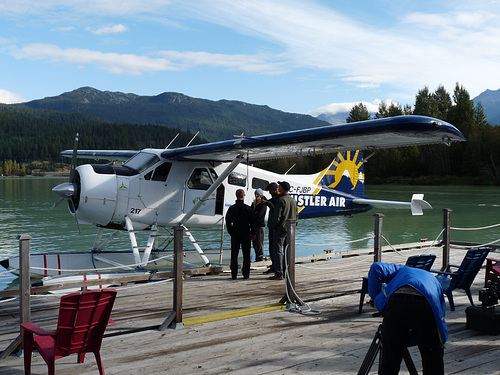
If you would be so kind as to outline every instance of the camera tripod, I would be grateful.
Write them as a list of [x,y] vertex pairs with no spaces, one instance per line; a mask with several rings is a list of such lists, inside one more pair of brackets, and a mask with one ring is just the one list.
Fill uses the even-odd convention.
[[[383,324],[380,324],[373,340],[364,359],[360,369],[358,372],[358,375],[368,375],[377,355],[377,354],[381,354],[382,346]],[[417,371],[407,348],[408,347],[404,347],[403,352],[403,358],[405,363],[408,370],[411,375],[418,375]],[[379,362],[379,368],[380,366],[380,360]]]

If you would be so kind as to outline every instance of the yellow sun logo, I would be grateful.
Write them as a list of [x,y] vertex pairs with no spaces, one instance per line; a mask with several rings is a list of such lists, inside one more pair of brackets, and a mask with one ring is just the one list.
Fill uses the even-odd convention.
[[[351,190],[354,190],[357,185],[358,181],[364,182],[364,178],[363,173],[359,173],[359,168],[363,165],[363,161],[356,162],[359,154],[359,150],[354,153],[350,151],[347,152],[345,159],[343,153],[339,153],[326,172],[326,175],[330,175],[334,177],[334,182],[327,186],[333,189],[339,184],[341,180],[344,176],[350,179],[353,186]],[[353,156],[351,159],[351,154]]]

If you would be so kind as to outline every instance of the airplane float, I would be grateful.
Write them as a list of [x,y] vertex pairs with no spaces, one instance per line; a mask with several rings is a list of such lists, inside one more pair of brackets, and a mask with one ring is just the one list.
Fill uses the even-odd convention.
[[[42,268],[73,269],[78,265],[84,268],[115,265],[121,269],[133,271],[151,266],[158,268],[163,255],[158,246],[159,228],[186,227],[185,233],[193,243],[197,254],[206,266],[212,263],[193,237],[189,228],[223,227],[225,213],[235,200],[235,190],[242,188],[248,191],[247,200],[253,199],[254,189],[267,187],[270,182],[287,181],[291,184],[290,194],[298,203],[299,219],[322,216],[347,215],[365,212],[375,205],[407,207],[415,214],[422,214],[422,209],[431,208],[421,194],[414,195],[411,202],[402,202],[371,200],[364,196],[364,170],[361,150],[373,152],[378,149],[442,143],[448,145],[456,141],[465,141],[464,135],[451,124],[430,117],[407,115],[339,125],[335,125],[250,137],[242,135],[230,140],[170,149],[144,149],[140,151],[114,150],[77,150],[77,138],[73,150],[62,151],[63,156],[72,158],[72,168],[69,181],[52,188],[55,193],[68,202],[68,206],[78,225],[85,224],[98,226],[98,232],[91,254],[50,254],[44,254],[37,264],[44,264]],[[330,165],[319,173],[308,175],[278,174],[254,167],[250,164],[255,161],[298,156],[303,157],[334,152],[338,153]],[[115,234],[127,230],[132,247],[132,252],[103,252]],[[87,164],[76,166],[76,158],[99,159],[110,161],[124,161],[123,165],[101,164]],[[139,248],[135,233],[139,231],[146,231],[149,235],[145,247]],[[106,240],[101,239],[105,228],[115,230]],[[39,276],[61,274],[61,271],[48,271],[44,269]]]

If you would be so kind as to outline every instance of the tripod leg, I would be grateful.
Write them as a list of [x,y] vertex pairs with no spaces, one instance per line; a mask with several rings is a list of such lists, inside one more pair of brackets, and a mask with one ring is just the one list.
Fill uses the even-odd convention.
[[381,345],[381,338],[382,336],[381,325],[380,325],[370,346],[368,351],[358,372],[357,375],[368,375],[377,355],[380,351]]
[[407,347],[406,346],[403,350],[403,358],[410,375],[418,375],[418,373],[415,366]]

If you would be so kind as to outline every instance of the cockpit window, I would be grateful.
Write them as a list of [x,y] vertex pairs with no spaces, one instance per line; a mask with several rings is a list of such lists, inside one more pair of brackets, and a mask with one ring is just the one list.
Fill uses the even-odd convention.
[[145,152],[140,152],[134,156],[127,161],[123,166],[136,170],[140,173],[150,167],[161,159],[157,155]]
[[144,179],[146,180],[161,181],[166,181],[173,163],[168,162],[164,162],[166,163],[161,164],[153,170],[144,175]]

